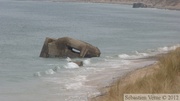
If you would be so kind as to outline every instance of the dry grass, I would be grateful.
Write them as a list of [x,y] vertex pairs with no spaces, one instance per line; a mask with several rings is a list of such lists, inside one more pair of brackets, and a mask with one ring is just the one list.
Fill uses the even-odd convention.
[[125,77],[124,79],[121,79],[118,81],[112,86],[109,89],[104,95],[92,99],[92,101],[123,101],[123,94],[144,94],[148,93],[149,94],[168,93],[180,93],[180,48],[179,48],[174,51],[168,53],[168,54],[160,56],[159,61],[160,62],[148,68],[146,68],[139,70],[138,70]]

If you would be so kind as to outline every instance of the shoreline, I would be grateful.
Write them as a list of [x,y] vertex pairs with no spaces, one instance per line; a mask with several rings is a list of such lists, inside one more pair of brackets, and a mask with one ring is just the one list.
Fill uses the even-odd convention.
[[[178,85],[180,82],[180,69],[179,65],[180,63],[175,63],[179,60],[175,61],[177,59],[179,59],[180,48],[178,48],[165,54],[156,55],[153,59],[155,58],[159,60],[157,62],[131,71],[127,73],[121,77],[121,76],[114,82],[110,84],[110,86],[101,88],[100,90],[101,94],[91,98],[87,101],[123,101],[123,94],[142,94],[144,93],[149,94],[153,93],[157,94],[168,93],[180,93],[179,85]],[[169,78],[168,76],[170,75],[170,81],[175,81],[171,83],[173,83],[173,86],[168,88],[168,86],[167,89],[163,87],[162,89],[165,89],[165,91],[163,90],[159,92],[154,92],[150,91],[150,92],[143,90],[145,91],[140,91],[138,90],[142,90],[141,87],[141,86],[152,90],[151,85],[156,86],[157,83],[155,83],[160,81],[152,82],[151,77],[160,78],[165,72],[165,75],[168,75],[167,78]],[[174,63],[176,64],[171,66],[174,70],[170,69],[167,67],[166,67],[166,62],[170,64]],[[140,81],[140,89],[138,88],[137,87],[137,83],[139,83]],[[166,76],[162,79],[165,79],[166,80]],[[168,91],[168,89],[171,90],[172,88],[172,91]],[[131,89],[133,89],[132,91],[128,91]],[[178,68],[176,68],[174,69],[174,66]],[[169,71],[174,71],[169,73]],[[151,84],[147,84],[150,82]],[[165,64],[165,65],[163,64],[164,62]],[[171,77],[172,75],[173,79]],[[163,84],[159,84],[162,85],[163,85]],[[161,83],[161,81],[159,82]],[[150,85],[150,87],[148,86]],[[135,89],[134,87],[135,85]],[[162,75],[159,75],[160,74]],[[165,85],[166,86],[168,85]],[[157,87],[156,88],[157,90]]]
[[[111,82],[110,82],[109,86],[105,86],[105,87],[101,85],[101,87],[97,89],[101,92],[101,94],[96,96],[89,99],[88,101],[105,101],[102,99],[105,99],[107,93],[110,89],[113,86],[117,84],[115,83],[121,82],[121,86],[122,88],[126,85],[135,83],[136,81],[137,80],[143,78],[145,76],[152,75],[158,67],[157,62],[154,62],[154,63],[147,65],[141,67],[134,70],[131,70],[123,75],[120,75],[116,78],[118,79],[116,79]],[[155,60],[154,58],[153,60]]]
[[[175,10],[180,11],[180,3],[178,3],[175,5],[176,4],[172,5],[166,5],[163,3],[155,4],[151,3],[147,0],[148,1],[135,1],[131,0],[127,1],[121,0],[120,1],[116,0],[117,1],[109,0],[51,0],[49,1],[56,2],[76,2],[91,3],[99,3],[114,4],[129,5],[133,5],[133,3],[137,3],[138,2],[142,3],[149,6],[146,8],[153,8],[162,9],[167,10],[165,9],[170,10]],[[50,0],[46,0],[48,1]]]
[[[146,68],[147,69],[153,65],[157,63],[157,57],[152,56],[145,58],[142,58],[130,60],[131,62],[132,63],[127,65],[128,68],[126,69],[125,70],[120,67],[116,68],[112,68],[106,69],[97,73],[98,74],[92,74],[92,76],[88,76],[87,79],[90,81],[85,82],[86,87],[87,86],[91,86],[96,87],[96,90],[100,92],[95,95],[93,93],[93,95],[88,97],[88,101],[100,101],[98,100],[96,99],[100,99],[102,98],[100,97],[105,97],[102,95],[106,94],[106,93],[109,89],[111,87],[118,81],[121,80],[125,80],[127,83],[127,80],[125,79],[127,76],[131,78],[132,79],[134,79],[134,76],[130,76],[132,73],[133,75],[135,71],[139,71],[136,73],[140,73],[138,72],[142,70],[140,69],[143,69],[145,73],[146,72]],[[91,100],[94,99],[95,99],[97,100]],[[150,74],[148,73],[146,73],[146,74]],[[142,74],[144,74],[143,72]],[[94,78],[95,76],[95,80]]]

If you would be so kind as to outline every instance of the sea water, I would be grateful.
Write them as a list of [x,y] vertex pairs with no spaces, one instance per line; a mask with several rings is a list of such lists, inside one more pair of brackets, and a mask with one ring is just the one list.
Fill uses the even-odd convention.
[[[129,5],[90,3],[66,2],[37,1],[21,0],[0,0],[0,101],[87,101],[88,98],[100,94],[97,88],[107,86],[117,78],[117,77],[122,76],[130,71],[156,62],[155,60],[147,60],[143,58],[161,53],[164,53],[174,49],[179,46],[180,40],[180,11],[162,10],[153,8],[139,9],[134,9]],[[57,38],[64,37],[66,36],[81,40],[82,40],[98,47],[101,51],[101,56],[96,58],[82,59],[75,58],[71,60],[83,60],[84,66],[80,67],[68,61],[70,58],[65,59],[59,58],[40,58],[39,55],[45,39],[46,37]]]

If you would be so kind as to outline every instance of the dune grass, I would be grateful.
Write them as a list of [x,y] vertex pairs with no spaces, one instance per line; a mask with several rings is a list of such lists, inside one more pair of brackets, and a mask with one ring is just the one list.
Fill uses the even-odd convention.
[[[177,49],[159,57],[159,61],[156,65],[155,63],[153,71],[150,75],[145,75],[142,77],[140,77],[133,82],[125,83],[125,81],[124,80],[120,80],[113,84],[105,94],[97,99],[98,98],[93,99],[93,101],[123,101],[123,94],[155,94],[176,93],[180,93],[180,48]],[[148,69],[145,71],[148,72]],[[152,65],[151,69],[153,67]]]

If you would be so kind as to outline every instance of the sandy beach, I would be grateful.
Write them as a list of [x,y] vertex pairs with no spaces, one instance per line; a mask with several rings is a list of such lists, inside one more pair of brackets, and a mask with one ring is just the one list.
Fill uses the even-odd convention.
[[[151,85],[157,86],[156,85],[156,83],[154,83],[151,81],[151,77],[155,77],[157,75],[156,79],[157,77],[158,79],[159,74],[168,75],[172,75],[169,73],[165,74],[166,72],[161,73],[161,70],[170,67],[166,67],[166,64],[162,64],[162,61],[167,63],[169,63],[169,61],[173,62],[174,63],[170,63],[172,68],[177,68],[173,71],[176,71],[172,74],[174,79],[170,78],[170,82],[173,82],[174,86],[173,87],[169,87],[167,83],[167,86],[165,82],[165,85],[168,87],[163,87],[163,89],[168,89],[166,90],[160,91],[156,92],[156,90],[154,93],[156,94],[161,93],[159,94],[166,93],[178,93],[180,92],[179,88],[177,89],[180,85],[179,86],[180,80],[180,73],[178,68],[179,65],[172,61],[177,61],[178,63],[178,60],[173,57],[179,57],[180,48],[177,48],[175,51],[167,53],[168,54],[163,54],[155,56],[155,58],[150,58],[157,61],[147,66],[142,67],[132,71],[130,71],[126,74],[122,76],[121,76],[109,86],[104,87],[100,89],[101,92],[103,92],[99,95],[90,99],[89,101],[121,101],[122,98],[123,100],[123,96],[119,96],[120,92],[121,93],[124,94],[123,91],[124,91],[125,93],[127,89],[130,89],[137,85],[137,82],[141,81],[145,83],[148,83],[145,81],[149,81],[146,79],[150,78]],[[141,92],[140,94],[143,94],[143,92],[147,94],[148,92],[149,94],[153,93],[154,92],[145,91],[141,91],[140,89],[134,88],[138,91],[127,91],[128,93],[133,94],[139,94],[139,92]],[[167,77],[162,79],[166,79],[170,77],[167,76]],[[142,84],[141,83],[142,89],[144,85]],[[168,69],[168,71],[171,71],[171,69]],[[145,87],[148,88],[148,87],[146,84]],[[150,87],[150,89],[153,89],[151,86]],[[167,90],[170,88],[171,91]],[[162,58],[166,58],[164,59],[162,60]],[[115,93],[114,95],[111,93]],[[174,53],[177,52],[177,54]],[[170,83],[169,83],[170,85],[172,84]],[[171,56],[172,55],[173,55],[175,56]],[[169,80],[165,81],[166,82]],[[127,87],[129,86],[130,88]],[[160,76],[159,78],[161,78]],[[121,89],[122,91],[120,91]],[[118,92],[119,94],[117,94]],[[162,84],[163,86],[163,83]],[[177,90],[174,90],[175,89]],[[111,97],[113,98],[110,98]],[[120,100],[117,100],[118,99]]]
[[[158,67],[157,63],[152,63],[154,64],[151,64],[147,66],[142,67],[138,69],[131,71],[130,71],[126,74],[122,76],[117,77],[116,80],[113,80],[114,82],[111,81],[111,84],[108,86],[101,88],[98,89],[102,92],[100,95],[99,95],[89,100],[90,101],[104,101],[102,100],[106,99],[106,95],[105,97],[106,94],[109,90],[111,86],[115,85],[117,81],[119,82],[120,80],[121,84],[121,88],[122,88],[127,85],[129,84],[133,84],[134,83],[139,79],[143,78],[145,76],[151,75],[155,72]],[[100,85],[100,83],[98,83],[98,81],[94,82],[97,83],[99,84],[96,84],[97,85],[100,87],[104,84]],[[104,79],[107,77],[102,78]],[[100,82],[100,79],[99,81]]]

